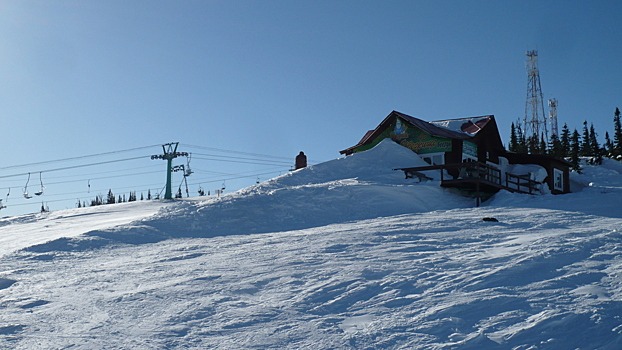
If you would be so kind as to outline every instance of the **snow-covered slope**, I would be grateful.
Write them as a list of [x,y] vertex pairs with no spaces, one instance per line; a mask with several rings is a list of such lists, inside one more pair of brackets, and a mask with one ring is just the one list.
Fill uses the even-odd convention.
[[[115,349],[223,348],[228,349],[567,349],[619,349],[622,345],[622,166],[610,160],[600,167],[587,167],[582,175],[573,175],[573,194],[534,196],[500,193],[480,208],[473,208],[473,201],[440,188],[435,181],[418,183],[392,168],[422,164],[414,154],[388,141],[369,151],[303,169],[217,199],[121,204],[9,219],[0,222],[0,348],[25,349]],[[484,222],[482,217],[496,217],[500,222]]]

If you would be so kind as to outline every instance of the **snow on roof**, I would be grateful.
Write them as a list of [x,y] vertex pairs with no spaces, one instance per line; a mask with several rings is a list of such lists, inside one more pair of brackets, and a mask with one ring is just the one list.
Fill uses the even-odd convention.
[[492,116],[478,116],[476,117],[472,117],[455,119],[434,121],[429,122],[429,123],[439,127],[445,128],[452,131],[467,134],[471,136],[474,136],[481,130],[492,120]]

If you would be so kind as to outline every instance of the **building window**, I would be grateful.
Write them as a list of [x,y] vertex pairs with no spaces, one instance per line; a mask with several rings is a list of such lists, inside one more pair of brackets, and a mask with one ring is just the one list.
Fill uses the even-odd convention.
[[553,177],[554,181],[553,185],[554,189],[563,192],[564,190],[563,175],[563,171],[556,168],[554,168],[553,171]]
[[444,153],[439,153],[437,154],[426,154],[421,156],[424,161],[431,165],[441,165],[445,164],[444,159]]
[[476,161],[478,160],[477,153],[477,146],[475,143],[465,140],[463,141],[462,154],[462,161],[464,161],[471,160]]
[[463,153],[462,156],[462,161],[473,161],[477,162],[478,161],[477,157],[469,154]]

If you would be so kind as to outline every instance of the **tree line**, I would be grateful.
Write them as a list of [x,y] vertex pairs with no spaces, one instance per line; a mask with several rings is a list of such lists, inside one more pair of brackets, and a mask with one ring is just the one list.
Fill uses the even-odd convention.
[[[78,198],[77,205],[78,208],[90,206],[96,206],[100,205],[120,203],[138,201],[136,191],[131,191],[126,198],[126,194],[115,196],[110,188],[105,199],[101,194],[97,196],[88,203],[85,201],[80,201]],[[149,200],[153,199],[150,190],[148,190],[146,199],[141,191],[140,199],[141,201],[145,200]]]
[[528,136],[524,134],[520,124],[511,124],[509,151],[518,153],[545,154],[555,157],[569,160],[575,170],[580,170],[579,157],[589,157],[594,161],[600,163],[604,157],[622,160],[622,126],[620,112],[619,108],[616,107],[614,114],[613,121],[614,127],[613,138],[611,138],[608,132],[605,132],[605,141],[603,145],[599,144],[593,123],[583,122],[583,128],[581,133],[575,128],[572,133],[565,122],[559,135],[553,134],[548,142],[546,142],[543,135],[538,136],[534,135]]
[[[96,206],[110,204],[130,202],[140,200],[141,201],[145,200],[160,199],[159,194],[152,196],[151,192],[149,189],[146,196],[141,192],[139,200],[135,191],[131,191],[127,197],[125,194],[116,196],[110,188],[107,195],[105,199],[104,196],[100,194],[90,201],[91,202],[77,200],[77,207],[80,208],[90,206]],[[182,192],[180,187],[176,193],[174,198],[183,198]],[[198,191],[199,196],[205,196],[206,192],[201,187]],[[225,188],[217,190],[219,196]],[[206,191],[208,196],[210,195],[210,191]],[[188,198],[190,193],[186,192]]]

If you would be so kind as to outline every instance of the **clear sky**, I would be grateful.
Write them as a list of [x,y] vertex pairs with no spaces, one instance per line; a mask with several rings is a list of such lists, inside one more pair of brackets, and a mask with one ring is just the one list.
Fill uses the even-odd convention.
[[[86,200],[111,188],[115,193],[161,189],[165,180],[165,162],[151,159],[118,160],[161,153],[161,143],[180,141],[180,151],[193,152],[190,194],[195,195],[198,187],[213,191],[225,184],[228,191],[286,172],[301,149],[313,164],[338,157],[338,151],[353,145],[394,109],[425,120],[495,114],[505,143],[509,137],[509,124],[524,116],[527,89],[526,50],[538,50],[543,99],[557,98],[559,122],[581,130],[583,119],[593,122],[602,142],[605,131],[612,132],[614,107],[622,107],[622,1],[322,1],[207,1],[115,1],[56,1],[0,0],[0,124],[4,149],[0,158],[0,196],[9,205],[0,216],[37,211],[43,201],[53,210],[74,206],[78,198]],[[21,196],[30,171],[29,193],[38,191],[40,174],[47,186],[44,195],[27,200]],[[182,177],[178,172],[173,180],[176,191]],[[60,162],[54,160],[99,155]],[[115,161],[94,167],[82,165]],[[12,189],[7,201],[2,193]],[[105,155],[101,153],[132,150]]]

